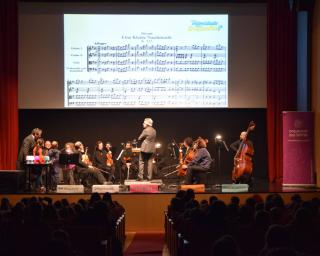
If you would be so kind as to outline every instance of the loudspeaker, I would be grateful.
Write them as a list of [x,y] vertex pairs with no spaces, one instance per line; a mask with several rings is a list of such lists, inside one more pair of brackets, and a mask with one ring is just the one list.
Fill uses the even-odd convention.
[[6,193],[4,194],[15,193],[19,193],[24,191],[25,187],[25,171],[21,170],[0,170],[0,193]]
[[203,184],[195,184],[193,185],[181,185],[180,189],[183,190],[191,189],[195,191],[194,192],[202,193],[205,192],[205,185]]
[[247,184],[222,184],[222,193],[231,193],[248,192],[249,190],[249,185]]
[[80,193],[84,193],[84,186],[82,185],[57,185],[57,193],[76,193],[74,194]]

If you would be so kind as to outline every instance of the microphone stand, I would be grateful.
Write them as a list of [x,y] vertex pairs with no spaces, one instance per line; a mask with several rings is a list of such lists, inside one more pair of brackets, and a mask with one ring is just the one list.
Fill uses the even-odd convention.
[[229,149],[226,144],[224,140],[218,140],[220,141],[216,141],[218,148],[218,173],[221,174],[221,144],[223,145],[225,150],[229,152]]

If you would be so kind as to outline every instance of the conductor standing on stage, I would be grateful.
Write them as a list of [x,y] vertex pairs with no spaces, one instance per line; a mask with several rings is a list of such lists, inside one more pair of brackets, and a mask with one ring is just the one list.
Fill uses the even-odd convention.
[[147,179],[150,180],[152,179],[153,165],[153,153],[154,155],[156,149],[155,148],[156,130],[152,127],[153,125],[153,120],[150,118],[145,118],[143,124],[143,128],[144,128],[138,139],[140,141],[142,141],[141,148],[141,150],[139,158],[139,168],[138,179],[139,181],[143,180],[143,176],[145,168],[147,169]]

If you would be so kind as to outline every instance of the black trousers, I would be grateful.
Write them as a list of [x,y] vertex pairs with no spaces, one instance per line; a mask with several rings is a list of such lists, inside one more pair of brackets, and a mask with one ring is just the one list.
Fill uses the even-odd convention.
[[185,179],[185,184],[199,184],[200,182],[200,176],[208,171],[209,170],[201,167],[202,166],[193,165],[188,167],[187,172]]

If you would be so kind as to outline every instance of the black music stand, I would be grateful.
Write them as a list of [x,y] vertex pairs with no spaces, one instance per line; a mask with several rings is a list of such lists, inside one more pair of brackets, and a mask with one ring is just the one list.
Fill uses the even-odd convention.
[[59,163],[63,165],[76,164],[80,163],[79,162],[79,153],[60,153],[59,158]]

